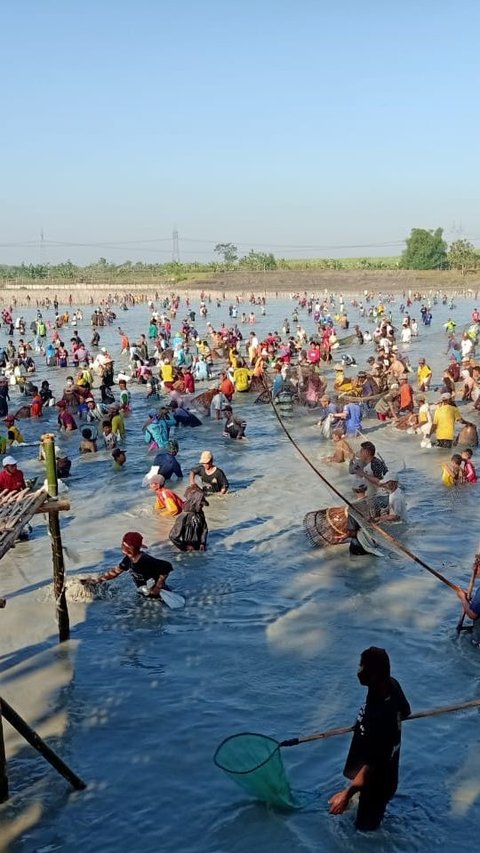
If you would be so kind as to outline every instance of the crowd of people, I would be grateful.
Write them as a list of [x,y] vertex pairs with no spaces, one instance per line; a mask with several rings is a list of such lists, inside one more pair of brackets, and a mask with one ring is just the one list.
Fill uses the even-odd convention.
[[[189,299],[174,293],[149,302],[145,332],[131,341],[126,320],[118,328],[118,354],[102,345],[103,329],[116,323],[116,310],[130,311],[134,302],[98,306],[90,316],[88,333],[78,331],[84,312],[71,308],[59,314],[59,304],[40,310],[30,326],[33,341],[25,341],[26,325],[21,315],[15,319],[13,308],[3,310],[2,323],[9,339],[0,352],[0,414],[7,430],[0,437],[0,451],[3,455],[0,490],[18,492],[29,487],[13,453],[26,442],[18,422],[52,420],[49,410],[56,411],[56,466],[59,479],[69,478],[77,462],[63,444],[73,449],[71,433],[78,434],[78,456],[107,453],[115,473],[128,469],[126,443],[135,441],[154,457],[141,482],[154,495],[153,511],[170,526],[164,530],[170,544],[180,552],[205,552],[208,547],[208,515],[213,501],[229,493],[230,482],[209,448],[201,451],[195,464],[186,467],[181,458],[179,438],[184,430],[195,429],[203,436],[205,419],[229,442],[241,442],[248,449],[244,400],[272,400],[277,406],[288,397],[297,412],[312,413],[324,439],[332,443],[324,465],[343,465],[353,508],[335,508],[335,544],[348,543],[352,555],[368,553],[358,513],[382,525],[407,525],[408,517],[402,473],[386,462],[364,432],[368,419],[382,429],[389,424],[410,439],[417,437],[422,449],[460,450],[439,463],[443,485],[451,487],[478,482],[473,456],[478,440],[472,417],[480,408],[480,368],[474,357],[480,329],[480,313],[475,309],[469,327],[458,336],[453,318],[445,324],[446,360],[443,372],[437,376],[425,353],[414,366],[408,358],[409,344],[422,333],[408,309],[420,299],[405,295],[400,326],[393,324],[393,296],[368,294],[347,306],[344,296],[292,294],[293,313],[284,319],[282,329],[261,335],[256,330],[256,310],[266,317],[266,297],[249,296],[251,311],[240,312],[241,298],[217,300],[217,305],[228,307],[228,318],[215,328],[208,318],[211,298],[202,292],[197,313]],[[331,799],[331,812],[341,814],[356,791],[361,793],[356,825],[364,830],[377,828],[397,784],[400,731],[398,721],[409,715],[409,704],[391,674],[387,652],[375,648],[364,651],[360,664],[361,683],[368,687],[367,702],[356,727],[345,771],[352,785]],[[128,571],[138,589],[149,598],[159,598],[168,585],[173,563],[147,553],[141,531],[127,531],[121,541],[122,558],[116,567],[84,581],[91,586],[108,582]],[[479,594],[460,596],[466,615],[479,626],[480,600]],[[423,326],[434,323],[435,298],[423,301],[419,310]],[[128,422],[136,407],[148,407],[141,431],[133,434]],[[49,379],[34,382],[40,360],[48,371]],[[349,314],[355,312],[364,327],[350,324]],[[380,731],[384,732],[381,750],[375,747]],[[240,325],[255,326],[247,334]],[[8,411],[14,397],[15,412]]]

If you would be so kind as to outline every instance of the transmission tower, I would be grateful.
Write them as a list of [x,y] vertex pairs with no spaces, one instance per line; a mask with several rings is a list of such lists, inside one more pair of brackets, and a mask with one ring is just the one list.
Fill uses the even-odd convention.
[[43,227],[42,225],[40,233],[40,261],[42,265],[47,265],[47,258],[45,240],[45,236]]
[[179,262],[180,260],[179,243],[179,239],[178,230],[175,226],[172,233],[172,262]]

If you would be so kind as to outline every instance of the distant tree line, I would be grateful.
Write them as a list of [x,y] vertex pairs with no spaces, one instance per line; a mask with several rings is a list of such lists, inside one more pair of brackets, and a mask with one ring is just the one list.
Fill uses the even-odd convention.
[[233,271],[310,270],[380,270],[399,269],[424,270],[458,270],[464,275],[469,272],[480,271],[480,253],[471,242],[464,239],[457,240],[448,245],[443,236],[443,228],[432,230],[414,228],[406,240],[405,250],[400,257],[376,257],[329,259],[293,259],[277,258],[273,253],[259,252],[252,249],[247,255],[239,256],[238,247],[232,242],[218,243],[213,250],[218,260],[205,263],[196,261],[185,263],[174,261],[163,263],[150,263],[126,261],[119,264],[112,263],[103,258],[89,265],[81,266],[75,264],[70,260],[57,264],[38,264],[0,265],[0,281],[17,280],[41,280],[83,283],[94,283],[98,281],[138,282],[164,279],[179,282],[195,275]]

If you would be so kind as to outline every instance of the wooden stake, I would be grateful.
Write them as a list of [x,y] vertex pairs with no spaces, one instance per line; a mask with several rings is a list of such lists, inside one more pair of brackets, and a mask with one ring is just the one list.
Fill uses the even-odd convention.
[[9,792],[6,757],[2,719],[2,710],[0,704],[0,803],[6,802],[9,797]]
[[71,770],[63,761],[43,740],[34,729],[32,729],[20,715],[2,698],[0,701],[0,709],[6,719],[26,741],[40,753],[72,786],[75,790],[82,790],[86,788],[86,783]]
[[[63,642],[69,639],[69,617],[65,591],[65,571],[59,517],[59,512],[49,511],[49,532],[51,540],[53,567],[53,583],[59,633],[59,642]],[[58,482],[57,478],[54,439],[53,434],[46,434],[41,437],[44,452],[49,496],[54,499],[58,499]]]

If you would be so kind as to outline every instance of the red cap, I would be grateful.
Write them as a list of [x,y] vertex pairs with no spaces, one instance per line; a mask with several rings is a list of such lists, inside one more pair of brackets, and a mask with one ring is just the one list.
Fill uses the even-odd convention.
[[140,551],[143,546],[143,537],[140,533],[136,532],[127,532],[123,537],[122,541],[122,545],[126,545],[136,551]]

